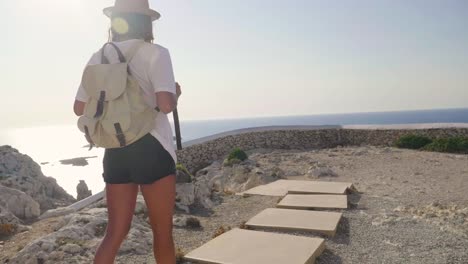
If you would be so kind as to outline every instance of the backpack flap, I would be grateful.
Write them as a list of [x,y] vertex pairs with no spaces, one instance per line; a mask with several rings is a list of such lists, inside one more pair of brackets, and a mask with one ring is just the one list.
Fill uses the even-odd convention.
[[128,63],[119,63],[117,64],[103,64],[91,65],[86,68],[83,75],[82,82],[84,89],[89,96],[98,101],[112,101],[119,97],[125,90],[127,83],[128,67]]

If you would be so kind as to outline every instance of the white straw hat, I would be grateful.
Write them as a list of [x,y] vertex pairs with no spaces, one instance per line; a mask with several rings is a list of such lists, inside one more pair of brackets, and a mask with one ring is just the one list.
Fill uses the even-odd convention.
[[150,9],[148,0],[116,0],[115,5],[110,7],[108,7],[103,10],[104,14],[110,18],[114,13],[134,13],[147,15],[151,17],[152,21],[158,20],[161,16],[160,13],[154,10]]

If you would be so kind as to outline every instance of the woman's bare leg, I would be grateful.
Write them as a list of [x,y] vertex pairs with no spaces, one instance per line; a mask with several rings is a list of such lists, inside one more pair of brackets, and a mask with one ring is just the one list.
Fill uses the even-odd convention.
[[94,264],[113,264],[121,244],[127,235],[130,229],[132,220],[134,214],[136,199],[138,192],[138,185],[134,184],[106,184],[106,192],[108,212],[108,222],[105,236],[98,249],[94,260]]
[[154,254],[158,264],[176,264],[174,243],[172,233],[173,228],[172,223],[175,203],[176,191],[176,175],[171,175],[161,179],[150,185],[141,185],[141,189],[148,209],[148,213],[153,233],[154,242],[153,243]]

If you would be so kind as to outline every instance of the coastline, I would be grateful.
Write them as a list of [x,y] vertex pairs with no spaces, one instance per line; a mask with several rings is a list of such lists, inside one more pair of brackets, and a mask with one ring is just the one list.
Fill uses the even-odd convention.
[[253,127],[233,130],[214,134],[185,142],[182,143],[183,147],[188,147],[193,145],[205,143],[222,137],[231,136],[254,132],[260,132],[280,130],[310,130],[333,129],[344,129],[367,130],[412,130],[433,129],[468,128],[468,123],[415,123],[411,124],[401,124],[379,125],[312,125],[298,126],[300,125],[292,126],[273,126]]
[[[405,124],[383,125],[346,125],[340,126],[336,125],[314,126],[275,126],[253,127],[231,130],[183,142],[183,151],[177,151],[179,162],[184,163],[190,170],[195,171],[209,164],[211,160],[221,157],[231,150],[231,148],[238,146],[246,149],[259,147],[266,148],[288,148],[292,147],[303,148],[318,148],[337,145],[339,143],[333,143],[341,135],[343,140],[351,133],[353,138],[361,138],[360,142],[364,142],[369,139],[368,132],[375,138],[369,144],[380,143],[380,139],[386,135],[386,131],[404,130],[415,131],[442,129],[450,131],[452,129],[468,129],[468,123],[431,123],[429,124]],[[41,164],[44,173],[57,179],[60,185],[64,187],[69,193],[76,197],[76,186],[80,180],[85,180],[94,193],[99,193],[104,187],[101,174],[102,168],[101,162],[103,155],[102,150],[94,149],[90,152],[82,147],[81,140],[75,144],[79,148],[75,160],[91,156],[98,156],[85,162],[90,165],[82,166],[74,166],[64,165],[59,162],[64,158],[57,155],[52,159],[40,160],[49,164]],[[40,153],[42,148],[38,148],[35,153]],[[19,149],[29,155],[27,150]],[[63,150],[57,153],[67,153]],[[375,130],[382,131],[374,134]],[[311,144],[315,142],[320,144]]]
[[[214,148],[219,151],[219,145],[225,143],[224,139],[229,138],[241,137],[244,135],[256,134],[257,136],[263,133],[276,132],[282,132],[323,131],[344,131],[348,130],[358,132],[395,131],[418,132],[423,131],[446,130],[467,130],[466,134],[468,135],[468,123],[417,123],[413,124],[401,124],[379,125],[321,125],[317,126],[313,125],[276,126],[251,127],[227,131],[188,141],[182,143],[184,149],[176,153],[181,156],[180,163],[187,163],[186,156],[197,156],[200,148],[205,152],[209,151]],[[80,156],[75,158],[65,159],[54,161],[39,162],[41,168],[47,168],[58,167],[56,165],[73,167],[73,170],[86,169],[91,169],[100,164],[99,160],[100,156],[95,155],[91,156]],[[195,165],[191,164],[193,160],[185,165],[195,171],[200,168],[209,164],[208,162],[204,162],[200,159],[195,159]],[[252,147],[253,149],[258,148],[269,148],[278,149],[278,146],[269,146],[269,144],[264,144],[260,147]],[[216,159],[223,155],[216,154],[212,154],[209,159]],[[91,191],[96,194],[102,191],[103,186]],[[91,186],[100,185],[95,182],[87,183]],[[95,164],[90,165],[88,161],[90,158]],[[369,146],[376,145],[371,142],[367,142]],[[266,140],[265,143],[272,143],[274,142]],[[49,176],[55,179],[54,175]],[[228,152],[228,148],[223,152]],[[101,180],[99,177],[97,181]]]

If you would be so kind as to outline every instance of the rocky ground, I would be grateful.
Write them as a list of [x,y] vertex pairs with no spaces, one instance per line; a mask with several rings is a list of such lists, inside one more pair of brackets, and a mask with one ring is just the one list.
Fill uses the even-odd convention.
[[[342,148],[319,150],[274,150],[260,149],[249,152],[249,160],[227,168],[219,161],[198,172],[195,178],[187,177],[178,183],[178,209],[174,219],[174,236],[177,248],[186,253],[211,240],[214,234],[240,225],[265,208],[274,207],[279,199],[274,197],[240,197],[232,193],[282,178],[353,182],[359,192],[350,194],[351,208],[345,212],[336,236],[325,240],[327,249],[316,263],[468,263],[468,194],[468,156],[374,147],[347,147]],[[44,220],[37,223],[0,244],[0,262],[13,263],[90,263],[96,246],[104,233],[106,222],[105,200],[83,211],[68,216]],[[117,263],[154,263],[151,251],[151,236],[143,200],[139,197],[132,230],[122,248]],[[299,232],[285,232],[293,235],[314,236],[318,234]]]

